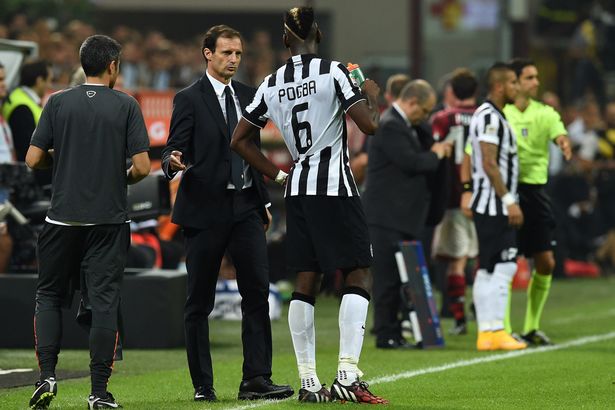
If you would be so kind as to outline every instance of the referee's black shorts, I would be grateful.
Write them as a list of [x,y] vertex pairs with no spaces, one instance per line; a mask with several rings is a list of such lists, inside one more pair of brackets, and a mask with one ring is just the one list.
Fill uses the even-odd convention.
[[492,273],[496,264],[506,262],[516,262],[517,251],[516,230],[509,225],[508,216],[502,215],[492,216],[475,213],[473,217],[477,233],[479,244],[479,262],[480,268],[485,269],[489,272]]
[[339,269],[346,271],[371,266],[372,252],[368,229],[360,199],[356,197],[298,196],[288,196],[286,200],[287,235],[286,239],[287,253],[287,264],[290,271],[295,272],[313,272],[332,273]]
[[[117,331],[117,312],[119,307],[120,291],[130,239],[130,224],[118,224],[83,226],[65,226],[46,223],[39,236],[37,249],[39,266],[39,275],[36,296],[36,310],[56,309],[68,298],[72,298],[71,288],[81,288],[83,301],[92,308],[92,326],[105,328]],[[71,286],[72,282],[81,286]]]
[[518,234],[518,241],[519,251],[526,256],[530,257],[535,253],[552,250],[556,247],[555,234],[555,220],[550,199],[546,193],[543,185],[519,184],[518,191],[520,204],[524,217],[524,223]]

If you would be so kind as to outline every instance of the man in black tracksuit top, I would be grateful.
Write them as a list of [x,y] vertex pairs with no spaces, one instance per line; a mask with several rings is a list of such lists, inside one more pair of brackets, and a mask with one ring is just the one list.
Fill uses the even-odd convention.
[[[31,408],[46,408],[57,393],[55,372],[60,346],[62,324],[60,308],[78,282],[83,284],[82,297],[92,312],[92,324],[89,336],[92,391],[88,401],[88,409],[115,408],[119,406],[111,394],[106,390],[118,337],[117,317],[120,297],[120,290],[130,238],[127,207],[127,184],[136,183],[150,173],[149,140],[142,115],[137,103],[132,97],[112,89],[119,71],[119,56],[121,47],[114,39],[96,34],[85,40],[80,49],[80,59],[87,78],[86,83],[51,96],[44,109],[39,123],[33,135],[26,159],[28,166],[38,169],[52,167],[52,202],[46,218],[46,223],[38,239],[39,275],[36,294],[35,325],[35,346],[41,374],[30,402]],[[132,158],[132,166],[126,171],[126,157]]]

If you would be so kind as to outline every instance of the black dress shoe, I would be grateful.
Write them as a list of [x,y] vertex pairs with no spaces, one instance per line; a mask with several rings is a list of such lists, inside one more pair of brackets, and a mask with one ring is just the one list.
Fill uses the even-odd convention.
[[288,385],[277,385],[272,382],[270,378],[262,376],[259,376],[251,379],[242,381],[239,388],[238,399],[243,400],[272,399],[284,399],[294,395],[294,390]]
[[194,400],[195,401],[204,401],[213,402],[217,401],[217,399],[214,388],[212,387],[204,386],[200,386],[195,389]]
[[376,340],[376,347],[382,349],[413,349],[415,346],[410,343],[402,337],[397,338],[379,339]]

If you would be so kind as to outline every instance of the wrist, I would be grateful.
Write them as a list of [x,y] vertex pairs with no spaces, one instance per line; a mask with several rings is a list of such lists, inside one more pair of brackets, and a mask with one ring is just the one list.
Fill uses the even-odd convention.
[[514,204],[516,204],[516,200],[514,196],[509,192],[507,192],[503,197],[502,195],[501,200],[504,205],[508,207]]
[[276,176],[275,178],[275,182],[281,185],[284,185],[288,176],[288,174],[281,170],[280,170]]
[[462,182],[462,192],[472,192],[473,190],[473,185],[472,181],[464,181],[466,182]]

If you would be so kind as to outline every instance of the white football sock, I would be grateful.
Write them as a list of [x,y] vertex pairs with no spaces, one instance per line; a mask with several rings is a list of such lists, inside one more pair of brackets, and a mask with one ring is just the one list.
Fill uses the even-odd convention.
[[321,384],[316,373],[315,344],[314,315],[314,306],[309,303],[299,300],[291,300],[288,313],[288,322],[297,362],[298,369],[301,380],[301,387],[310,391],[317,392],[322,388]]
[[363,374],[358,367],[358,363],[360,356],[364,338],[365,324],[368,310],[369,302],[365,297],[354,293],[347,293],[342,297],[339,312],[340,345],[337,378],[342,385],[348,386],[357,380]]
[[492,313],[490,303],[490,294],[491,286],[490,288],[491,275],[484,269],[478,269],[473,285],[472,291],[474,304],[476,313],[476,318],[479,332],[488,331],[492,330],[491,326],[492,322]]
[[494,268],[494,272],[492,276],[490,284],[491,290],[491,309],[493,313],[492,322],[492,330],[500,330],[504,329],[504,322],[508,301],[508,297],[510,290],[510,286],[517,269],[517,264],[514,262],[497,263]]

